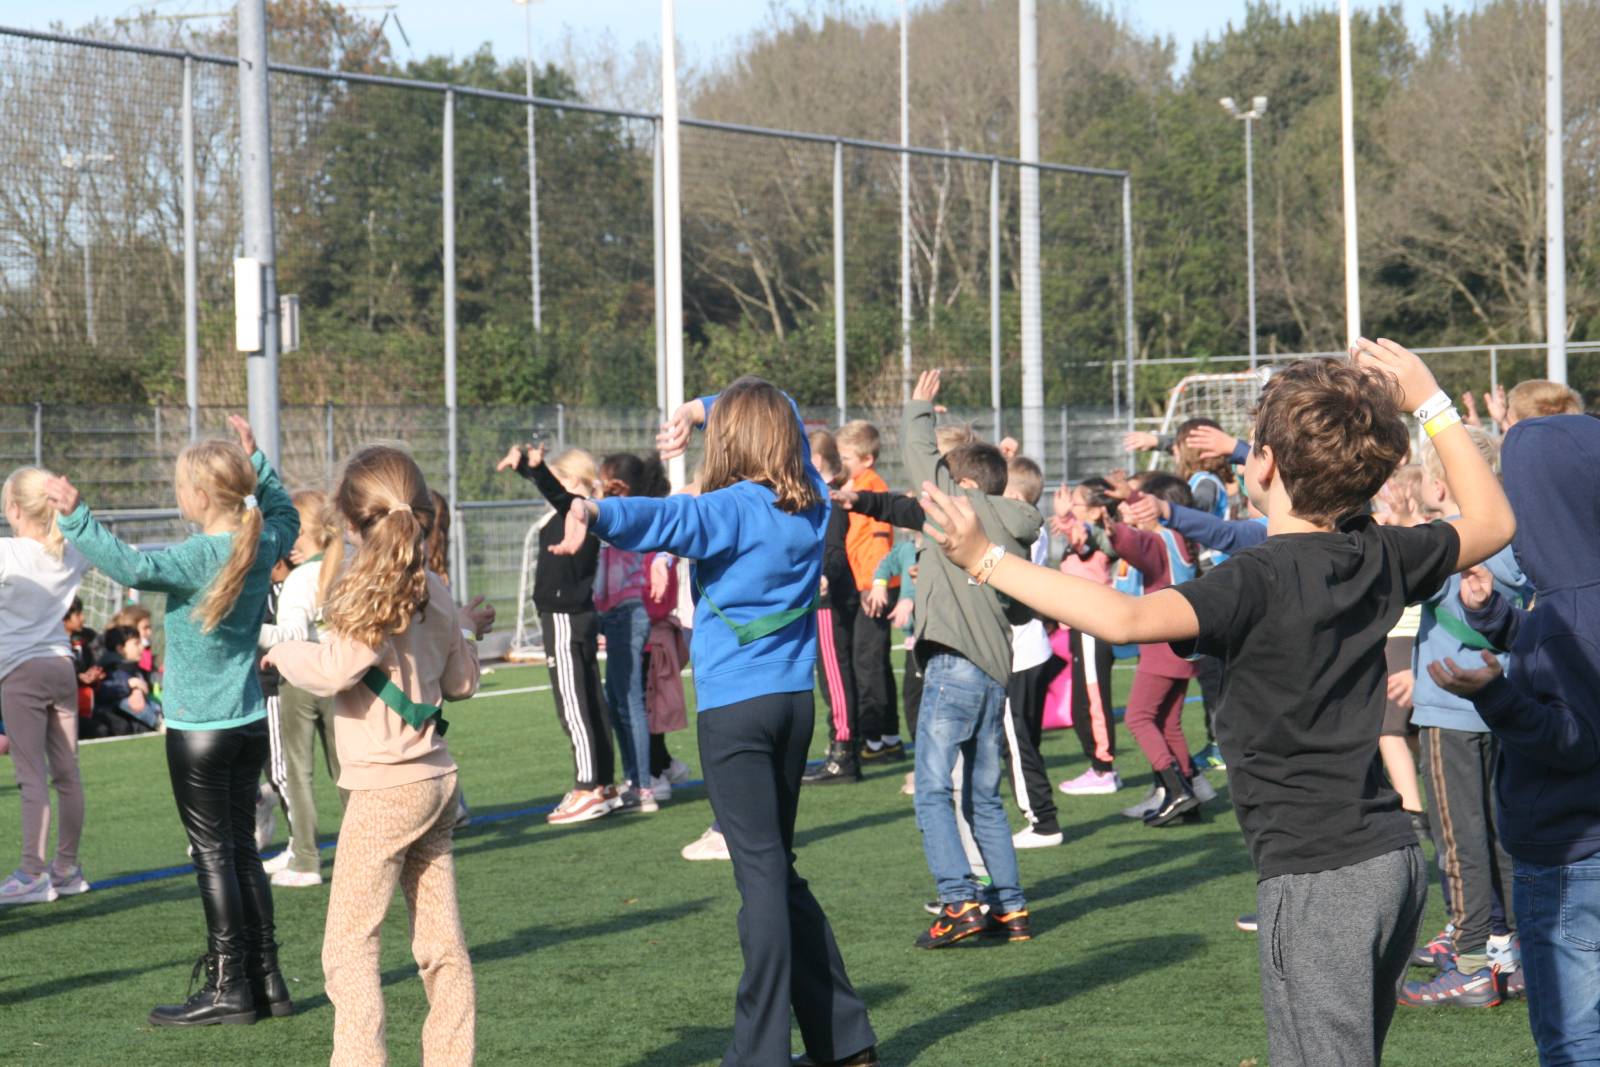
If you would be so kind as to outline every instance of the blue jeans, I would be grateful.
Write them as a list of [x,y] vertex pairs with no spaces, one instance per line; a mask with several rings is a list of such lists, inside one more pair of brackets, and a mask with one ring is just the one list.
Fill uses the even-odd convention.
[[1542,866],[1518,860],[1514,861],[1513,904],[1527,986],[1530,1024],[1542,1067],[1600,1063],[1600,858],[1599,854],[1566,866]]
[[649,732],[645,699],[645,684],[642,662],[651,622],[641,600],[630,600],[614,607],[599,617],[600,630],[605,639],[607,654],[604,682],[604,690],[621,756],[624,776],[640,788],[650,788]]
[[[927,661],[916,738],[915,812],[928,864],[934,876],[942,904],[981,899],[1007,913],[1025,907],[1016,855],[1000,792],[1002,732],[1006,690],[964,657],[938,653]],[[963,757],[962,804],[993,885],[987,891],[977,882],[961,844],[953,806],[952,776],[958,754]]]

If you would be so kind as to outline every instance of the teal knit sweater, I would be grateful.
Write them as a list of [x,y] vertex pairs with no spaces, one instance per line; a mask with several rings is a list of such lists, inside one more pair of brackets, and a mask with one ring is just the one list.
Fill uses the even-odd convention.
[[190,616],[231,553],[234,534],[194,535],[168,550],[141,551],[128,546],[102,526],[83,503],[59,522],[63,534],[99,569],[119,585],[166,594],[165,632],[166,652],[163,710],[169,729],[213,729],[242,726],[263,718],[266,713],[257,672],[257,643],[274,564],[286,555],[299,534],[298,514],[263,454],[258,451],[250,458],[258,476],[256,493],[264,522],[255,560],[234,607],[209,634]]

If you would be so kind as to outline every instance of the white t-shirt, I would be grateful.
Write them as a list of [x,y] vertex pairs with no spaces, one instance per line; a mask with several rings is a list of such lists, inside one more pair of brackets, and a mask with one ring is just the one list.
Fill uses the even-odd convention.
[[[1049,661],[1053,653],[1047,629],[1042,621],[1036,619],[1019,626],[1013,626],[1013,674],[1034,668]],[[1046,532],[1041,534],[1032,547],[1030,557],[1035,564],[1042,565],[1048,559],[1049,536]]]
[[22,664],[35,658],[73,656],[63,621],[90,562],[69,543],[60,561],[47,554],[41,544],[27,537],[0,538],[0,680]]

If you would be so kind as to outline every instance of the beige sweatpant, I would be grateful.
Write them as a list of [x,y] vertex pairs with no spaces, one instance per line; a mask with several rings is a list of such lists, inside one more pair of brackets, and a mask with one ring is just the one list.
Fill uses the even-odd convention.
[[73,659],[64,656],[35,658],[22,663],[0,680],[0,708],[3,712],[21,804],[21,870],[31,879],[47,870],[46,850],[51,814],[47,781],[56,788],[59,821],[52,875],[65,880],[78,866],[77,851],[84,821],[84,800],[77,759],[78,727],[76,675]]
[[457,774],[451,774],[382,790],[352,790],[338,838],[322,955],[327,994],[335,1010],[332,1067],[379,1067],[387,1063],[384,1009],[380,979],[379,932],[397,883],[403,888],[410,917],[412,948],[430,1007],[422,1032],[422,1063],[428,1067],[473,1063],[475,1049],[475,993],[473,976],[458,909],[452,850]]

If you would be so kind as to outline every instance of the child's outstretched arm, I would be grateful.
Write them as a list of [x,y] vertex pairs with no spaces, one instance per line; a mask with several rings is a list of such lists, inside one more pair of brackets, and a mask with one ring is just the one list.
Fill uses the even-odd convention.
[[59,515],[59,525],[64,535],[88,560],[115,582],[125,586],[147,591],[192,594],[208,585],[216,570],[209,562],[209,558],[193,538],[168,550],[141,551],[120,540],[95,519],[76,488],[65,477],[55,476],[48,480],[45,488],[47,499]]
[[[1570,704],[1557,695],[1538,700],[1504,677],[1499,661],[1490,652],[1482,652],[1482,665],[1465,668],[1449,658],[1427,664],[1428,675],[1444,690],[1470,699],[1474,708],[1499,740],[1533,762],[1568,772],[1583,772],[1600,765],[1600,716],[1591,700]],[[1581,635],[1561,635],[1542,642],[1533,657],[1537,660],[1559,663],[1574,685],[1572,692],[1591,694],[1600,690],[1600,674],[1592,665],[1600,661],[1600,649]]]
[[930,482],[923,482],[923,506],[930,520],[923,530],[956,563],[976,579],[991,585],[1000,593],[1070,627],[1115,644],[1147,643],[1188,640],[1199,636],[1199,621],[1187,598],[1171,589],[1140,597],[1132,597],[1096,583],[1036,565],[998,550],[985,534],[969,501],[947,495]]
[[1448,520],[1454,527],[1461,543],[1455,569],[1461,572],[1484,561],[1510,542],[1516,531],[1516,520],[1497,477],[1478,451],[1447,397],[1439,388],[1431,372],[1419,357],[1396,343],[1381,338],[1374,342],[1362,337],[1352,349],[1352,357],[1358,364],[1382,370],[1396,379],[1402,392],[1402,404],[1407,411],[1431,410],[1435,403],[1441,404],[1444,412],[1425,425],[1444,469],[1446,482],[1460,509],[1460,517]]
[[257,477],[256,498],[262,514],[263,536],[269,540],[268,550],[275,560],[287,557],[299,533],[300,521],[299,514],[267,458],[259,449],[248,421],[237,414],[228,415],[228,422],[238,437],[241,447],[249,459]]
[[940,371],[932,370],[922,374],[904,410],[901,435],[902,456],[908,473],[914,483],[935,482],[947,489],[955,487],[947,468],[941,465],[935,425],[935,405],[941,382]]

